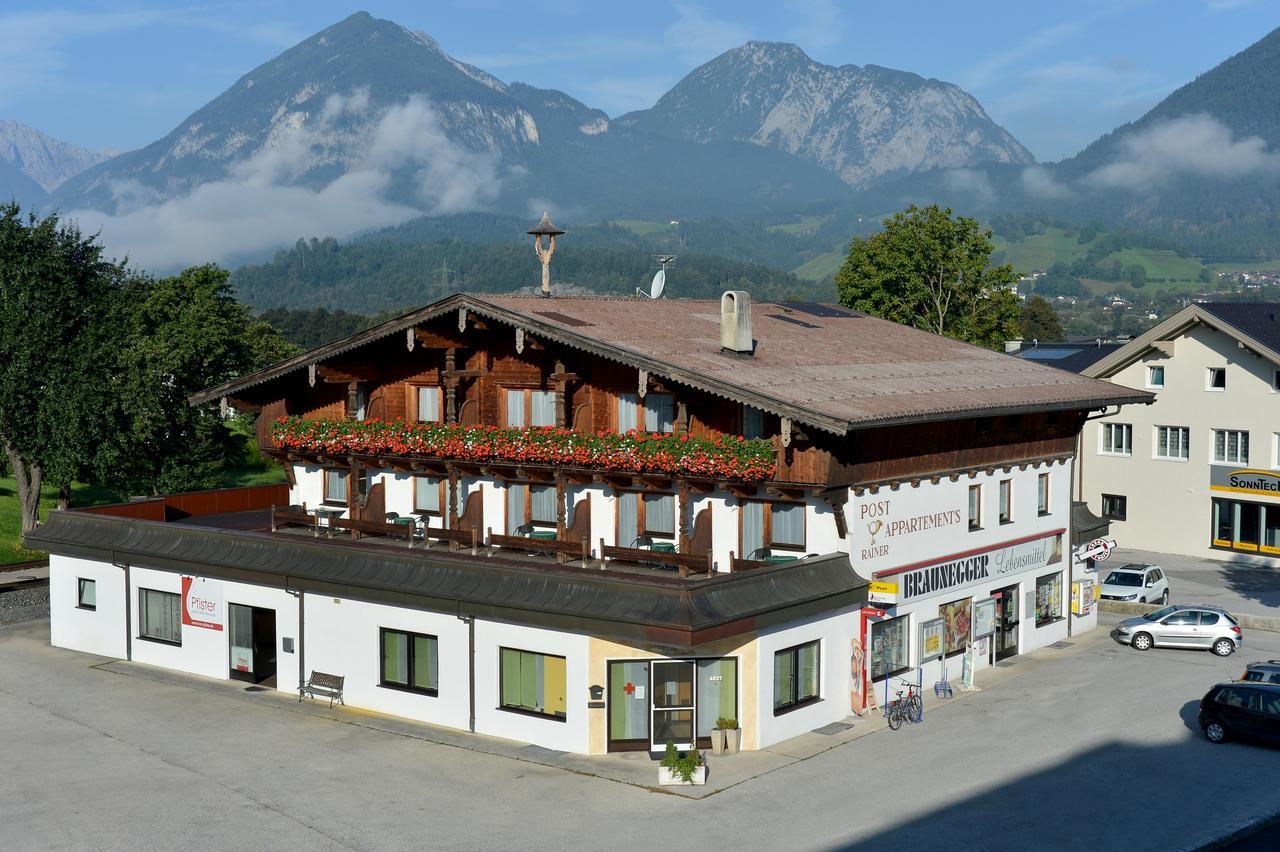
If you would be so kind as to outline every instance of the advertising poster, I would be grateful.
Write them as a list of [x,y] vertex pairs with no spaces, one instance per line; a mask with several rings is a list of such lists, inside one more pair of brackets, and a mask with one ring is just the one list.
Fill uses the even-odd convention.
[[944,622],[945,636],[944,640],[946,653],[963,650],[968,644],[972,615],[972,598],[966,598],[939,606],[939,615]]
[[223,589],[220,581],[188,576],[181,577],[182,598],[182,625],[197,627],[219,631],[223,630]]
[[975,639],[990,635],[995,632],[996,618],[996,601],[993,597],[973,602],[973,620],[972,635]]
[[936,659],[945,653],[945,621],[941,618],[927,620],[921,624],[921,661]]

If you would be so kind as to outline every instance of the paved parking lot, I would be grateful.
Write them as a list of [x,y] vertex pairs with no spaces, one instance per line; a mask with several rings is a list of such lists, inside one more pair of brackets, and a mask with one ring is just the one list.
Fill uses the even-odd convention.
[[1239,674],[1247,660],[1280,654],[1280,634],[1249,633],[1246,653],[1224,660],[1191,650],[1138,652],[1112,643],[1104,628],[1073,640],[1069,648],[1037,653],[982,679],[983,691],[928,713],[924,725],[880,731],[695,801],[595,777],[438,743],[361,724],[359,713],[338,713],[335,718],[293,712],[288,701],[194,678],[107,666],[98,658],[47,647],[47,623],[0,628],[0,817],[6,849],[165,849],[193,845],[216,849],[580,848],[633,849],[643,846],[729,848],[1091,849],[1103,845],[1137,850],[1193,848],[1280,808],[1280,750],[1233,744],[1212,747],[1194,728],[1195,706],[1209,684]]
[[1098,579],[1103,579],[1110,569],[1131,562],[1160,565],[1168,573],[1172,603],[1197,603],[1219,606],[1233,613],[1276,616],[1280,613],[1280,569],[1251,565],[1244,562],[1205,559],[1194,557],[1118,548],[1108,560],[1099,564]]

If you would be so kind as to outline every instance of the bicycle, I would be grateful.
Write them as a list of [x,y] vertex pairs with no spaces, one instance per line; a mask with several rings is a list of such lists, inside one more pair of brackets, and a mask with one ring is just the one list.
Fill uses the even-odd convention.
[[914,724],[922,721],[923,713],[923,706],[921,697],[915,690],[915,684],[905,681],[900,681],[907,686],[905,697],[903,690],[895,690],[896,699],[890,703],[886,715],[889,727],[893,730],[899,729],[904,721]]

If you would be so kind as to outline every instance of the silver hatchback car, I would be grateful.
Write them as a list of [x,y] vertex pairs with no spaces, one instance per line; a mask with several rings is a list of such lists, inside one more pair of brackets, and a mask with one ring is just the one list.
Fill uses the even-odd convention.
[[1116,639],[1138,650],[1146,650],[1153,647],[1192,648],[1208,649],[1225,658],[1244,645],[1242,631],[1235,619],[1223,609],[1211,606],[1178,604],[1164,607],[1143,615],[1123,620],[1116,627]]

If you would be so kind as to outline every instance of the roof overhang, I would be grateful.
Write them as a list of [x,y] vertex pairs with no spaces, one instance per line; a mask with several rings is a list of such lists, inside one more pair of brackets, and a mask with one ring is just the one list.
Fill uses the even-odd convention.
[[1192,304],[1158,324],[1118,349],[1083,370],[1080,374],[1092,378],[1107,378],[1136,362],[1152,350],[1168,354],[1160,345],[1177,338],[1193,327],[1203,325],[1229,335],[1245,348],[1280,365],[1280,353],[1217,316],[1197,304]]

